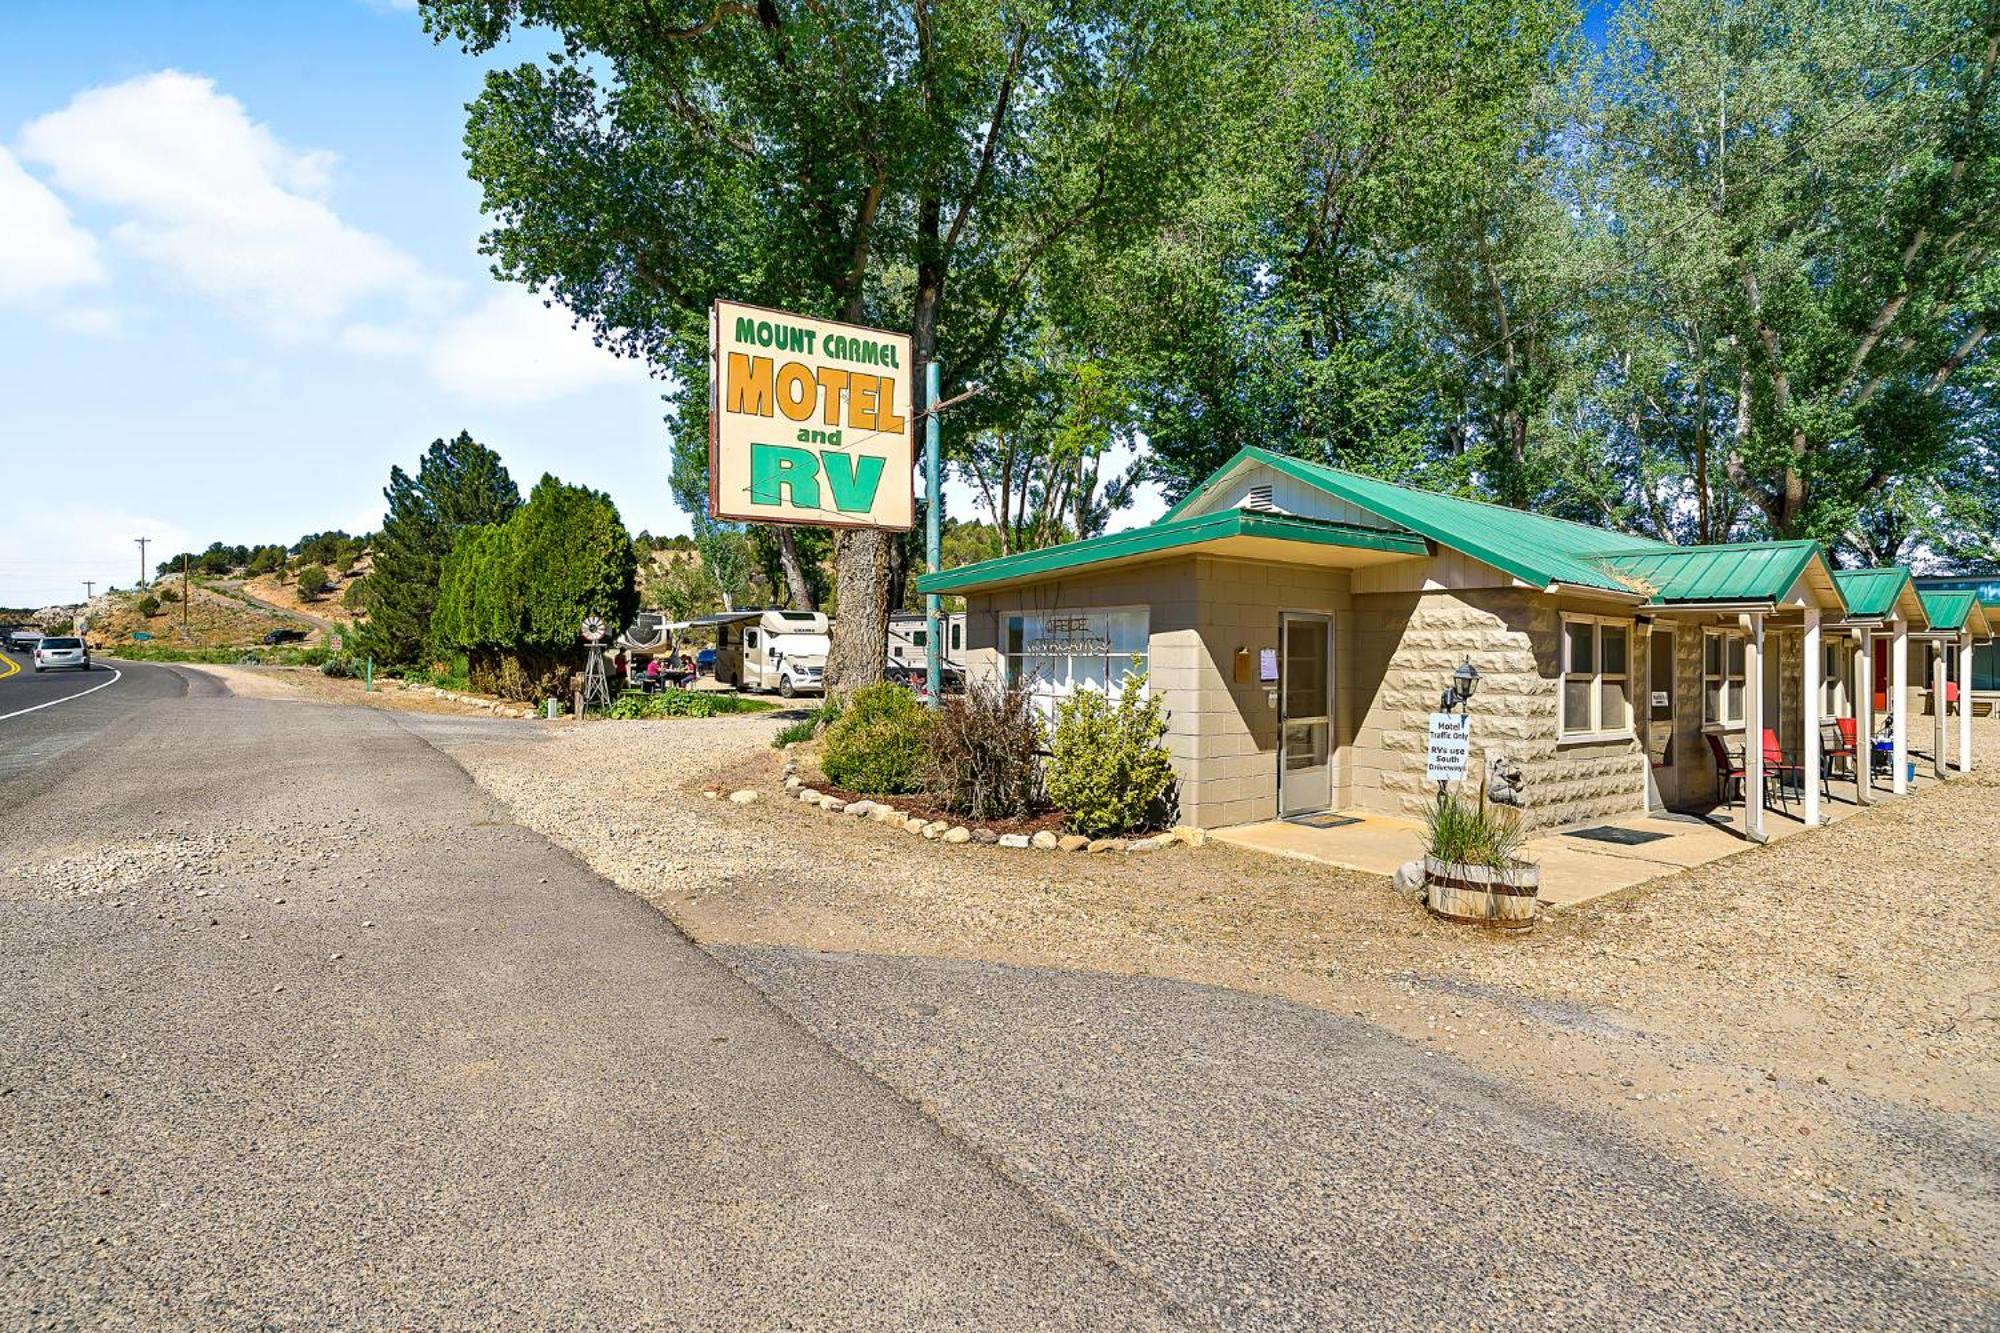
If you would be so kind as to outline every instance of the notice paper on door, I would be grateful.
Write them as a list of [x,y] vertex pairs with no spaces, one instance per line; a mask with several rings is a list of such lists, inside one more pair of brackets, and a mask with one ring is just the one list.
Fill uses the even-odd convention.
[[1432,712],[1429,716],[1427,751],[1427,779],[1433,781],[1452,781],[1465,779],[1469,763],[1469,716],[1456,713]]

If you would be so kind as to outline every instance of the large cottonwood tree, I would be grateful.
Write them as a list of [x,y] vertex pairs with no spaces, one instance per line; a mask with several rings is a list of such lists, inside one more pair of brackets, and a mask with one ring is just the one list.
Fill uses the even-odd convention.
[[[947,395],[991,372],[1036,271],[1077,239],[1143,235],[1178,192],[1203,113],[1199,95],[1219,31],[1196,5],[1137,0],[755,0],[423,0],[427,30],[472,52],[489,52],[517,28],[544,29],[561,46],[549,57],[492,71],[469,114],[467,156],[494,225],[484,240],[498,273],[562,302],[614,349],[650,360],[673,384],[677,494],[691,507],[705,494],[707,307],[718,295],[912,332],[918,384],[929,361],[941,360]],[[838,690],[880,678],[885,666],[893,533],[843,532],[836,547],[838,621],[828,675]]]

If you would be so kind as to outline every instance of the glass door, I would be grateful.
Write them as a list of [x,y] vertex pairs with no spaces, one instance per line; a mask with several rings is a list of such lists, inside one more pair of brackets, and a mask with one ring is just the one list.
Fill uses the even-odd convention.
[[1645,709],[1649,808],[1657,812],[1669,808],[1679,801],[1675,753],[1675,707],[1674,669],[1675,633],[1671,628],[1655,628],[1649,637],[1648,690]]
[[1332,804],[1331,769],[1331,702],[1332,696],[1331,619],[1326,615],[1286,612],[1281,615],[1278,809],[1281,817],[1326,811]]

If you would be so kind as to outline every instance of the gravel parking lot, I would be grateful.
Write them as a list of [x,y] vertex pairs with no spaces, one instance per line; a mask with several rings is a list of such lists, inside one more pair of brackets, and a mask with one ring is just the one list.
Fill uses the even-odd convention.
[[[939,846],[871,823],[815,814],[774,798],[780,760],[767,746],[776,718],[555,726],[524,745],[443,745],[526,824],[561,842],[723,954],[767,948],[945,959],[1196,981],[1357,1016],[1674,1159],[1720,1189],[1856,1245],[1989,1287],[2000,1277],[2000,1126],[2000,966],[2000,786],[1994,767],[1810,836],[1759,849],[1569,912],[1526,939],[1493,939],[1436,923],[1379,879],[1210,845],[1126,858]],[[701,793],[720,773],[729,786],[759,785],[767,799],[740,806]],[[2000,757],[2000,723],[1980,721],[1979,754]],[[785,1002],[782,968],[757,980]]]

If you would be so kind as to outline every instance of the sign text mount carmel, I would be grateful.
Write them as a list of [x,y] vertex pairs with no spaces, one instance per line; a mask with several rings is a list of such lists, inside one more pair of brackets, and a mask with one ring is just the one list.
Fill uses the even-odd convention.
[[909,336],[718,301],[712,315],[710,515],[727,520],[909,529],[914,521],[911,344]]

